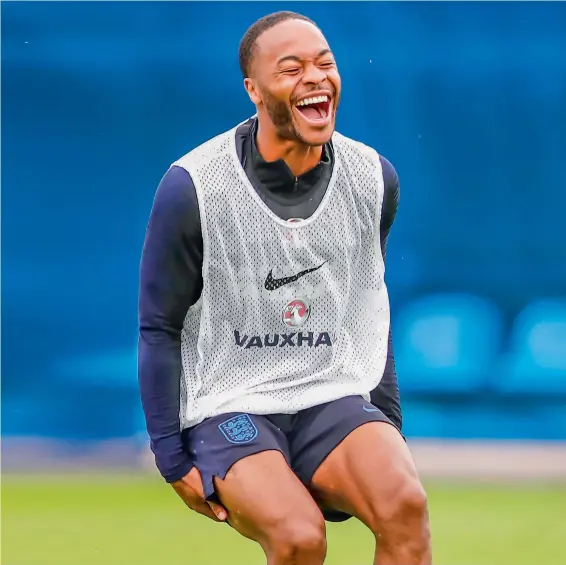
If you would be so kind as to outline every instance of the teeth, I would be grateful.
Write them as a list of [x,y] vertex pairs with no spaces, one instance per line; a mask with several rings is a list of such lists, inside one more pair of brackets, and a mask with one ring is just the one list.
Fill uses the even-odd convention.
[[308,105],[321,103],[328,102],[328,98],[327,94],[322,96],[314,97],[305,99],[297,103],[297,106],[306,106]]

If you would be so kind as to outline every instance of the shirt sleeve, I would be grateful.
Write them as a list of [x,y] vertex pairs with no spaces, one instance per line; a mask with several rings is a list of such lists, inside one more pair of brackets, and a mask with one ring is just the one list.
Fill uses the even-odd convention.
[[202,290],[202,238],[199,211],[195,188],[188,172],[179,167],[172,167],[164,176],[157,189],[147,228],[141,259],[139,287],[139,321],[138,376],[140,392],[150,443],[158,469],[167,482],[173,482],[185,476],[192,467],[192,463],[181,439],[180,418],[181,334],[185,317],[190,306],[198,300]]
[[[372,403],[377,407],[401,430],[402,426],[402,418],[398,383],[395,366],[393,348],[392,333],[390,328],[388,339],[388,350],[386,364],[383,377],[378,387],[370,393]],[[390,162],[385,157],[380,157],[382,167],[384,183],[384,195],[380,225],[380,235],[381,249],[384,261],[386,257],[386,246],[388,237],[396,216],[399,202],[399,181],[397,173]]]

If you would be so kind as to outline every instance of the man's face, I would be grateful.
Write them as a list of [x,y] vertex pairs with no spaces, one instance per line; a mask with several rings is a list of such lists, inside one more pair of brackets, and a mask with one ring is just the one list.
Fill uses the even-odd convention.
[[256,40],[256,51],[249,78],[245,80],[246,88],[260,115],[264,112],[272,123],[277,133],[281,138],[300,142],[312,146],[320,146],[329,141],[335,129],[335,119],[341,91],[341,81],[334,58],[325,39],[320,30],[308,22],[301,20],[288,20],[278,24],[266,31]]

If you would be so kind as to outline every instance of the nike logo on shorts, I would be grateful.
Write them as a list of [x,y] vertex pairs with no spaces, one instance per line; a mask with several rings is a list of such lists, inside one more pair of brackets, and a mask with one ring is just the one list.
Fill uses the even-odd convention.
[[380,410],[377,408],[372,407],[368,407],[364,405],[362,408],[365,412],[375,412]]

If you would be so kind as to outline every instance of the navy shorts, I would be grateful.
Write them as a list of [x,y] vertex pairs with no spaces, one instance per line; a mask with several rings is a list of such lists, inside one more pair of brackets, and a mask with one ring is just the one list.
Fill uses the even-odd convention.
[[[210,418],[183,432],[184,443],[202,477],[205,496],[208,500],[216,500],[214,477],[224,478],[231,467],[239,460],[262,451],[276,450],[282,453],[291,468],[308,489],[314,473],[325,459],[354,429],[368,422],[379,421],[394,424],[377,408],[360,396],[350,396],[301,411],[296,414],[254,415],[239,413],[230,413]],[[339,512],[325,510],[324,515],[327,521],[342,521],[348,519],[349,515]]]

